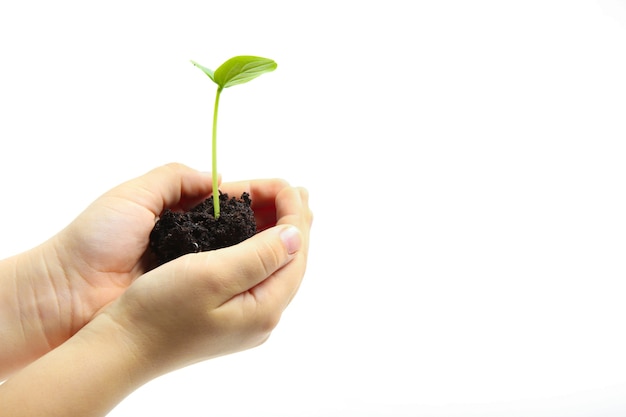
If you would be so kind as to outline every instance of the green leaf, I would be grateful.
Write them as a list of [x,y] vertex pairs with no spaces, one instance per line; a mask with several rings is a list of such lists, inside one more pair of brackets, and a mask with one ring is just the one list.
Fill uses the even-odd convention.
[[214,72],[213,81],[223,88],[245,83],[265,73],[273,71],[277,68],[277,64],[273,60],[265,58],[253,56],[236,56],[226,61]]
[[201,65],[196,62],[192,60],[191,59],[192,64],[197,67],[201,70],[215,82],[216,82],[214,76],[214,71]]

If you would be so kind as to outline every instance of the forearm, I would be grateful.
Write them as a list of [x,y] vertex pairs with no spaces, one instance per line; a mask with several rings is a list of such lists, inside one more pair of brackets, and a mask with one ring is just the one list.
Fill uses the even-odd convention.
[[66,302],[69,298],[68,291],[63,289],[63,280],[59,280],[60,283],[54,283],[49,275],[51,271],[45,259],[48,246],[42,246],[0,261],[0,341],[0,381],[60,344],[70,335],[68,331],[59,331],[59,329],[67,329],[71,318],[68,313],[72,308],[70,303]]
[[43,416],[77,416],[86,417],[104,416],[123,399],[140,386],[158,375],[153,367],[136,349],[125,333],[104,314],[96,318],[65,343],[29,365],[0,386],[0,417]]
[[17,334],[18,327],[16,321],[19,317],[17,314],[19,310],[15,296],[16,292],[15,271],[16,257],[0,260],[0,342],[0,382],[7,377],[10,373],[16,369],[16,362],[20,361],[13,357],[19,350],[22,338]]

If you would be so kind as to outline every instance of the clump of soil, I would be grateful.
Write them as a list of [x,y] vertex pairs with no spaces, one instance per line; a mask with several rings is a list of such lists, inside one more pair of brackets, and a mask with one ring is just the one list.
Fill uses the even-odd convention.
[[256,224],[253,210],[251,208],[251,200],[248,193],[243,193],[240,199],[219,192],[220,215],[216,220],[214,216],[213,203],[213,195],[189,211],[185,212],[174,212],[168,209],[163,212],[152,231],[150,235],[150,248],[155,256],[158,266],[186,254],[218,249],[234,245],[256,234]]

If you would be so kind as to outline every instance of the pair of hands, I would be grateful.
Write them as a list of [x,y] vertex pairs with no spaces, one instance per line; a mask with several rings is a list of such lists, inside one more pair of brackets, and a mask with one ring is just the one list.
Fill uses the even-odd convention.
[[309,208],[307,190],[292,187],[282,180],[256,180],[221,185],[220,190],[233,195],[250,193],[259,233],[236,246],[215,251],[187,255],[149,271],[146,256],[149,235],[159,214],[166,208],[186,210],[204,199],[212,192],[210,177],[180,164],[171,164],[156,169],[143,176],[125,183],[102,195],[65,229],[40,246],[13,259],[13,270],[30,275],[15,285],[17,304],[27,311],[15,312],[21,319],[21,340],[13,336],[3,356],[12,356],[11,365],[0,362],[0,377],[18,369],[63,343],[77,333],[104,336],[115,328],[137,356],[160,366],[155,376],[194,362],[256,346],[266,340],[297,291],[305,271],[312,214]]

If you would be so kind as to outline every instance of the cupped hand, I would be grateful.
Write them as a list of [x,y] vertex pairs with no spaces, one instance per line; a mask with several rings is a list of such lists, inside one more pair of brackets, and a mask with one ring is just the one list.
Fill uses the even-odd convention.
[[[52,285],[57,291],[59,314],[71,315],[71,317],[60,317],[58,321],[48,319],[45,325],[52,324],[52,328],[46,328],[47,337],[52,346],[59,344],[77,331],[96,315],[98,311],[110,303],[126,290],[132,282],[147,271],[146,255],[149,243],[149,235],[159,215],[165,209],[182,210],[190,208],[209,196],[212,191],[211,176],[180,164],[168,164],[110,190],[95,201],[66,228],[51,240],[53,256],[47,256],[48,270],[52,271],[50,279],[58,281]],[[273,198],[286,183],[280,180],[269,180],[249,183],[254,185],[248,186],[253,202],[252,208],[259,211],[258,222],[261,227],[266,227],[272,223],[274,203]],[[237,191],[243,184],[233,186],[232,190]]]
[[270,181],[252,181],[224,186],[227,192],[239,193],[247,190],[257,200],[260,226],[265,230],[245,241],[231,247],[208,252],[188,254],[152,270],[135,281],[126,292],[102,312],[113,319],[128,337],[130,344],[136,347],[138,357],[158,367],[157,373],[161,374],[188,364],[253,347],[265,341],[299,288],[306,266],[312,215],[308,205],[308,193],[304,189],[291,187],[282,182]]
[[92,318],[95,313],[122,293],[132,281],[146,271],[145,256],[149,241],[149,236],[156,219],[165,208],[183,209],[196,203],[211,193],[211,180],[209,176],[179,164],[170,164],[155,169],[142,176],[119,185],[98,198],[69,225],[51,240],[55,250],[56,259],[49,261],[52,270],[62,270],[64,274],[55,274],[52,279],[63,279],[67,284],[63,286],[69,292],[62,298],[72,303],[73,323],[79,328]]

